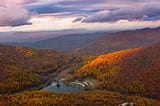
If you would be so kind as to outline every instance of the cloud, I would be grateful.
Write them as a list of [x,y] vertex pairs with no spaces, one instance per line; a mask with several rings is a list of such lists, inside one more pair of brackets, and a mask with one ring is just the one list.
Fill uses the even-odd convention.
[[[127,20],[131,21],[136,20],[159,20],[159,17],[157,13],[159,10],[160,1],[158,0],[44,0],[32,0],[35,2],[30,2],[27,6],[27,8],[31,11],[35,11],[39,14],[61,14],[60,18],[61,17],[74,17],[72,16],[78,17],[72,22],[76,22],[81,21],[84,23],[97,22],[115,22],[121,20]],[[70,13],[68,14],[62,14],[60,13]],[[80,20],[80,17],[82,17],[84,18]],[[59,16],[60,15],[56,16],[59,17]]]
[[120,20],[125,20],[132,21],[136,20],[143,21],[153,21],[160,20],[160,7],[158,5],[160,4],[148,4],[150,5],[146,5],[142,7],[130,8],[122,8],[115,10],[111,11],[107,10],[100,11],[95,14],[91,15],[90,15],[86,17],[82,20],[83,23],[87,23],[102,22],[116,22]]
[[38,14],[55,13],[67,12],[71,12],[75,14],[83,14],[81,13],[87,14],[91,11],[92,13],[92,11],[96,11],[98,9],[88,8],[88,6],[91,6],[89,5],[94,4],[101,1],[105,1],[103,0],[98,1],[96,0],[86,0],[88,1],[84,0],[44,0],[46,1],[42,0],[37,0],[37,2],[35,2],[28,4],[27,5],[28,10],[32,11],[36,11]]
[[28,11],[24,6],[25,3],[27,3],[23,0],[0,0],[0,27],[7,26],[16,26],[25,25],[32,24],[27,21],[32,17],[32,16],[34,13]]
[[76,18],[73,22],[73,23],[75,22],[79,22],[84,19],[81,17]]
[[[55,20],[50,20],[49,22],[45,22],[41,23],[42,28],[50,28],[45,26],[45,25],[49,24],[56,23],[53,27],[57,26],[56,27],[64,23],[68,22],[68,20],[62,21],[65,19],[70,19],[69,21],[71,25],[75,25],[76,28],[80,28],[84,26],[94,24],[96,28],[97,24],[105,24],[105,28],[107,24],[120,24],[118,23],[113,23],[118,21],[123,22],[123,20],[127,20],[128,23],[136,21],[151,21],[160,20],[160,1],[158,0],[0,0],[0,29],[3,28],[7,28],[16,29],[16,28],[33,29],[38,26],[39,28],[40,24],[37,20],[36,23],[31,19],[49,17],[58,19],[59,20],[55,22]],[[29,26],[13,27],[2,27],[5,26],[14,26],[27,25],[32,23],[29,28],[27,27]],[[36,11],[35,15],[32,11]],[[111,22],[109,23],[104,23],[106,22]],[[90,23],[92,24],[87,24]]]
[[32,7],[28,7],[28,10],[33,11],[35,11],[39,14],[52,13],[56,13],[67,12],[71,12],[69,11],[73,12],[77,10],[63,6],[60,6],[49,4],[50,5],[36,6]]

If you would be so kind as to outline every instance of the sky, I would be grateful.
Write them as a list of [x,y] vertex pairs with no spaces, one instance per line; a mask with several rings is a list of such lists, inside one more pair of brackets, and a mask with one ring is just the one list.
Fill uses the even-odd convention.
[[0,32],[11,31],[42,31],[53,30],[74,29],[78,29],[99,30],[105,30],[128,29],[133,29],[147,27],[160,27],[160,0],[0,0]]

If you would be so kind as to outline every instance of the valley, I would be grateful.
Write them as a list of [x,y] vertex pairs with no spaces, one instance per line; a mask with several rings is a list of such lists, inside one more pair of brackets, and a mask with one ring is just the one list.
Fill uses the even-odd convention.
[[62,52],[58,52],[53,50],[45,49],[34,49],[22,47],[7,46],[1,45],[0,48],[0,63],[1,70],[5,72],[6,74],[6,82],[4,82],[0,83],[0,93],[9,93],[22,91],[28,89],[33,89],[31,88],[45,83],[51,83],[52,79],[62,70],[67,68],[72,67],[72,70],[75,69],[83,64],[83,62],[88,61],[89,58],[88,57],[78,56],[71,54],[65,54]]
[[[33,104],[36,106],[42,106],[46,103],[51,106],[59,104],[62,105],[90,105],[94,104],[101,105],[105,104],[106,106],[117,105],[115,106],[125,103],[131,103],[135,104],[139,106],[160,106],[160,94],[159,96],[160,88],[160,75],[159,71],[160,67],[160,43],[155,43],[153,44],[144,46],[136,48],[132,48],[125,50],[119,50],[121,51],[114,50],[114,52],[98,55],[93,53],[92,55],[86,54],[88,55],[82,53],[57,51],[52,49],[44,48],[34,48],[18,46],[14,46],[0,45],[0,70],[1,74],[3,74],[0,78],[0,105],[4,106],[8,106],[12,104],[23,106],[27,106]],[[159,31],[159,27],[155,29],[146,29],[150,31]],[[154,42],[158,42],[158,35],[156,39],[150,41],[150,43]]]
[[160,0],[0,0],[0,106],[160,106]]

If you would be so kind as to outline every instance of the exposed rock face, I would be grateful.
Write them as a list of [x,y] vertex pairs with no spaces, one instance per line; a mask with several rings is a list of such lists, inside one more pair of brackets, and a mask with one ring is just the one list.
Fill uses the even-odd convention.
[[118,106],[138,106],[134,103],[131,103],[127,102],[125,103],[124,103]]

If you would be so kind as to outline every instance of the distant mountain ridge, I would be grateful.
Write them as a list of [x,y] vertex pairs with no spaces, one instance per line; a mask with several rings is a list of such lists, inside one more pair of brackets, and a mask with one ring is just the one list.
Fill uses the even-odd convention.
[[[66,31],[65,35],[60,35],[58,34],[54,36],[42,37],[36,38],[36,40],[35,42],[33,37],[29,38],[32,42],[27,42],[11,43],[7,43],[5,44],[12,45],[25,46],[29,47],[40,48],[46,48],[64,51],[67,52],[73,52],[78,54],[93,55],[97,55],[114,52],[116,51],[129,49],[149,45],[156,43],[160,41],[160,27],[156,28],[148,28],[133,30],[129,30],[111,33],[102,32],[90,33],[81,33],[83,32],[82,29],[80,34],[68,34],[68,31]],[[50,33],[45,32],[45,34],[49,34],[50,36]],[[35,32],[36,36],[40,36],[36,33]],[[30,36],[32,35],[28,35],[28,37]],[[70,31],[73,32],[75,31]],[[29,34],[31,33],[26,33]]]
[[7,43],[14,43],[14,42],[18,43],[22,42],[20,43],[34,42],[46,39],[53,38],[66,35],[71,34],[79,34],[90,33],[90,31],[83,29],[68,29],[64,30],[57,30],[53,31],[55,30],[51,31],[37,31],[25,32],[21,31],[13,32],[0,32],[0,42]]
[[70,51],[68,52],[74,51],[74,50],[82,47],[88,44],[97,40],[103,36],[107,34],[105,33],[106,34],[102,33],[87,33],[83,34],[70,34],[66,35],[53,38],[45,39],[46,40],[41,40],[36,42],[30,43],[9,43],[9,45],[14,45],[25,46],[37,48],[48,48],[57,50],[68,51],[66,52]]
[[160,41],[160,27],[156,28],[147,28],[135,30],[131,30],[123,31],[111,34],[109,34],[101,38],[101,39],[91,43],[75,51],[76,53],[85,54],[101,54],[110,53],[116,51],[139,47],[156,43]]

